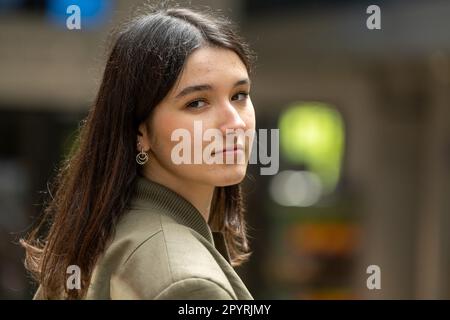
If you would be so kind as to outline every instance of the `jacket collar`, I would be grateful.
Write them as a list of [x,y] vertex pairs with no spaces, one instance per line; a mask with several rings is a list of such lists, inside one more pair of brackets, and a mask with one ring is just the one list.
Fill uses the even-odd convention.
[[217,249],[228,262],[230,262],[230,257],[223,234],[217,231],[212,231],[202,215],[192,204],[180,195],[172,190],[156,182],[138,175],[135,181],[134,192],[131,201],[131,206],[135,205],[144,206],[156,209],[172,217],[175,221],[192,229],[201,235]]

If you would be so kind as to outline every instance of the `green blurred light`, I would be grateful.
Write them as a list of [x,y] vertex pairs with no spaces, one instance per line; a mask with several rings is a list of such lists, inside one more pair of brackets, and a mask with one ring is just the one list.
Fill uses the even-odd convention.
[[342,118],[338,111],[331,106],[323,103],[315,102],[302,102],[293,105],[283,112],[279,120],[281,152],[288,161],[298,164],[306,164],[309,170],[315,172],[320,178],[326,192],[330,192],[334,190],[338,181],[340,173],[344,146],[344,126]]

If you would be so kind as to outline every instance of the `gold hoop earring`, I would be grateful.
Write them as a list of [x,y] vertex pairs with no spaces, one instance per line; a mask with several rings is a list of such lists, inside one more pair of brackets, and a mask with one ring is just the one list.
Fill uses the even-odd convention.
[[[149,158],[148,153],[143,151],[143,148],[141,148],[141,152],[138,153],[136,157],[136,161],[139,165],[143,165],[147,162]],[[139,144],[140,146],[140,143]]]

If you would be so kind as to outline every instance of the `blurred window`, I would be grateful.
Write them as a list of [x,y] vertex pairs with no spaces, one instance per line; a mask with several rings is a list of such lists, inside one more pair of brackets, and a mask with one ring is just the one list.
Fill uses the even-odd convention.
[[46,6],[46,0],[0,0],[0,12],[22,12],[26,13],[31,12],[36,13],[40,13],[44,14]]
[[80,8],[81,24],[81,29],[90,28],[98,28],[107,23],[115,3],[115,0],[0,0],[0,14],[34,14],[39,16],[51,23],[54,27],[66,28],[66,20],[70,17],[70,13],[67,12],[68,7],[72,5],[76,5]]
[[[370,1],[352,0],[286,0],[245,0],[244,11],[250,16],[253,14],[258,13],[271,12],[275,10],[288,10],[297,8],[301,8],[302,10],[310,8],[312,9],[316,8],[321,10],[336,7],[340,7],[351,4],[357,4],[359,5],[366,2],[370,4]],[[381,0],[377,2],[382,2],[385,0]]]

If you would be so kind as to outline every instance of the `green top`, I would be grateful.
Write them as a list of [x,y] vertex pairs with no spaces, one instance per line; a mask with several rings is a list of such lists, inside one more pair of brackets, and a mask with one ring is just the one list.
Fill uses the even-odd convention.
[[[230,264],[229,254],[222,233],[212,231],[199,211],[189,202],[173,191],[162,185],[139,176],[136,180],[134,193],[128,209],[118,223],[114,237],[95,267],[86,299],[232,299],[253,300],[252,296]],[[39,290],[34,298],[39,299]]]

